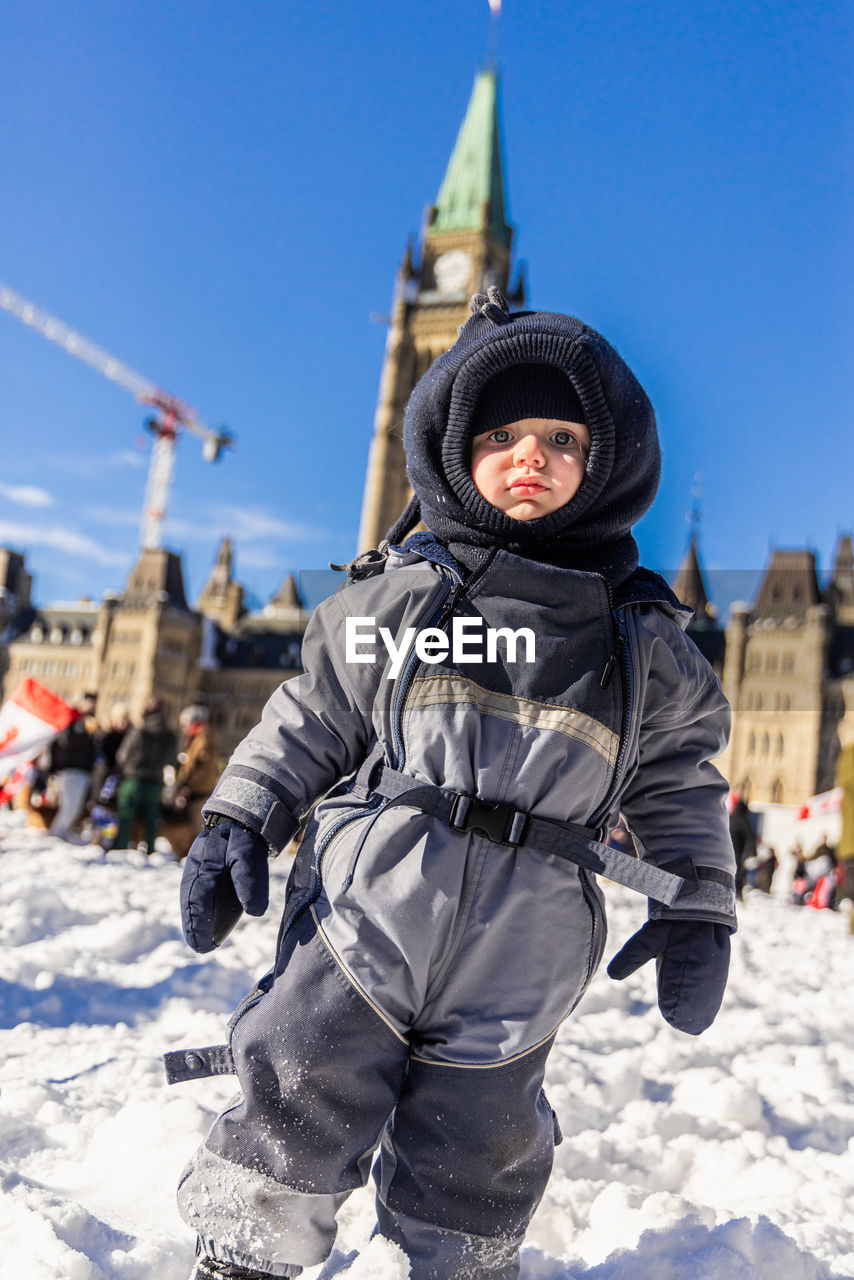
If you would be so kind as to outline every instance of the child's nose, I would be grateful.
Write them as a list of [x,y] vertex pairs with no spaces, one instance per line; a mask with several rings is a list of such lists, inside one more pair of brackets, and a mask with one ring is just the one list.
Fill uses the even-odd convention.
[[544,460],[544,453],[541,441],[534,434],[520,438],[517,442],[515,451],[515,462],[520,463],[527,463],[531,465],[542,464]]

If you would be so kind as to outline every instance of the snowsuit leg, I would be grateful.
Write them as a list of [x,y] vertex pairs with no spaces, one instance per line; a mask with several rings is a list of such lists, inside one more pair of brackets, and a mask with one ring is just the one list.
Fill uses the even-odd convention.
[[378,1219],[381,1232],[400,1244],[411,1260],[411,1280],[515,1280],[524,1232],[545,1189],[552,1163],[556,1123],[541,1087],[550,1042],[494,1067],[464,1067],[421,1059],[349,979],[307,913],[288,933],[276,980],[267,992],[253,992],[235,1016],[231,1044],[243,1095],[219,1117],[182,1179],[178,1199],[183,1218],[200,1235],[209,1256],[290,1277],[328,1257],[336,1235],[335,1214],[352,1190],[366,1183],[373,1155],[384,1131],[378,1176]]
[[235,1017],[231,1045],[243,1096],[218,1119],[183,1177],[178,1194],[181,1216],[200,1235],[209,1256],[283,1276],[298,1275],[301,1268],[321,1263],[332,1249],[336,1232],[335,1214],[351,1191],[367,1182],[374,1150],[401,1091],[410,1047],[349,980],[307,913],[288,932],[274,985],[253,1003],[249,997]]
[[411,1280],[516,1280],[520,1250],[528,1224],[546,1188],[552,1165],[554,1144],[561,1139],[556,1120],[541,1087],[550,1041],[513,1061],[492,1067],[463,1067],[412,1058],[400,1100],[384,1136],[376,1175],[378,1230],[403,1248],[411,1262]]

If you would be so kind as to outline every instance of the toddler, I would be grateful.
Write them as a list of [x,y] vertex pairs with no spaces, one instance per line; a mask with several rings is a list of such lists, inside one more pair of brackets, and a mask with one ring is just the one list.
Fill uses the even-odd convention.
[[[653,501],[660,470],[654,413],[639,383],[607,341],[575,318],[538,312],[511,314],[499,291],[476,296],[458,341],[420,380],[406,409],[405,440],[413,500],[381,548],[352,562],[347,586],[317,608],[304,637],[303,674],[275,691],[205,805],[206,825],[187,858],[181,893],[185,935],[197,952],[217,946],[242,910],[260,916],[268,902],[267,857],[284,849],[310,811],[289,881],[275,964],[233,1014],[228,1045],[166,1055],[172,1080],[236,1070],[241,1094],[217,1121],[181,1179],[180,1212],[199,1237],[195,1280],[289,1278],[329,1257],[339,1208],[374,1166],[378,1231],[406,1251],[413,1280],[514,1280],[525,1231],[546,1187],[560,1130],[541,1086],[550,1046],[598,968],[605,941],[605,911],[597,871],[649,898],[649,917],[608,970],[619,979],[655,957],[660,1011],[673,1026],[695,1035],[711,1024],[724,994],[734,913],[734,862],[724,802],[728,788],[709,761],[725,746],[730,715],[716,676],[683,631],[689,615],[660,577],[640,568],[631,528]],[[639,856],[602,843],[621,815]]]

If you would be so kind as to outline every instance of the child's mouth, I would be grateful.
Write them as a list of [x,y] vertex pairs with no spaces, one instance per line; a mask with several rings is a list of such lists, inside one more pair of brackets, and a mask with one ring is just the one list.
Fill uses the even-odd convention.
[[545,486],[535,480],[514,481],[510,486],[511,492],[517,495],[532,495],[540,492],[545,491]]

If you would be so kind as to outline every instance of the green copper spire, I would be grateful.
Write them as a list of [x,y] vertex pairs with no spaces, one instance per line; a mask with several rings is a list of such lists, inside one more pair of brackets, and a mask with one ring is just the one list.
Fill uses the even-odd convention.
[[511,232],[506,220],[499,117],[499,87],[497,70],[490,68],[478,73],[464,120],[460,129],[436,203],[436,212],[427,234],[463,230],[480,230],[483,225],[485,204],[489,206],[488,227],[499,242],[509,247]]

